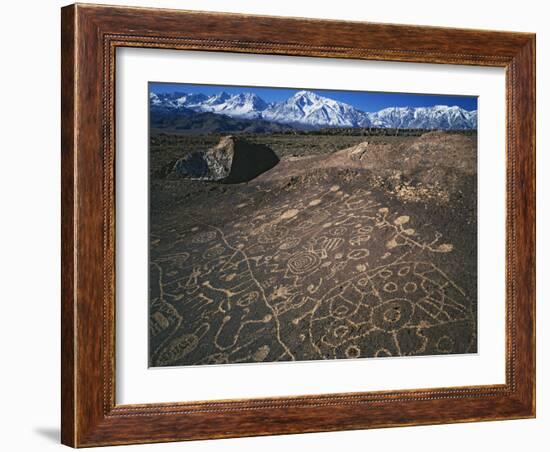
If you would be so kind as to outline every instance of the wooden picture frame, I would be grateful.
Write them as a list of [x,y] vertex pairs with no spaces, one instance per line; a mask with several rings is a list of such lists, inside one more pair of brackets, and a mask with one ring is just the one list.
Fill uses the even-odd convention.
[[[534,34],[381,24],[87,5],[76,4],[62,8],[62,381],[62,443],[75,447],[187,440],[461,422],[529,418],[535,417],[535,38]],[[506,71],[506,383],[500,385],[336,394],[204,402],[181,402],[141,405],[116,405],[115,400],[115,123],[115,51],[119,46],[301,56],[503,67]]]

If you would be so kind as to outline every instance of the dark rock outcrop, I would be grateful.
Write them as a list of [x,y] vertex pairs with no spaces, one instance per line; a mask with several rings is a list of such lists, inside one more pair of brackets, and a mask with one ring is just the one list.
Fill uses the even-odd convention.
[[239,183],[249,181],[278,164],[279,159],[272,149],[267,146],[250,142],[244,139],[232,136],[222,137],[217,145],[206,150],[193,152],[177,160],[172,169],[173,175],[198,180],[214,181],[226,183]]

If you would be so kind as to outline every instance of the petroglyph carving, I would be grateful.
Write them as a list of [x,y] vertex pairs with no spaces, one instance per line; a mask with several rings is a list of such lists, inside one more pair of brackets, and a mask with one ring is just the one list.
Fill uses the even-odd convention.
[[[441,260],[456,250],[436,229],[416,224],[414,214],[390,210],[369,191],[347,191],[344,185],[334,185],[325,190],[314,190],[294,205],[287,203],[253,206],[251,197],[235,201],[240,213],[238,220],[219,226],[197,215],[189,215],[184,223],[175,219],[164,226],[176,240],[158,242],[158,238],[168,234],[167,230],[153,229],[151,237],[151,294],[149,327],[152,353],[151,365],[161,366],[343,358],[348,359],[445,353],[466,353],[476,349],[475,306],[470,295],[447,275]],[[244,235],[243,224],[251,226]]]

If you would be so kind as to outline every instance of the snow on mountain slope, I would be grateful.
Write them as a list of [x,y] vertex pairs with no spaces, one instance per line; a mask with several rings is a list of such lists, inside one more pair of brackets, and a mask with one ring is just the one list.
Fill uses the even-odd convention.
[[230,95],[226,93],[221,93],[218,95],[214,96],[197,108],[200,110],[227,115],[232,117],[253,119],[262,117],[262,111],[267,107],[267,103],[257,95],[252,93],[243,93],[235,95]]
[[361,126],[367,123],[368,119],[365,113],[347,104],[340,102],[306,91],[299,91],[287,100],[283,102],[271,104],[263,113],[263,118],[271,121],[303,124],[313,126],[350,127],[354,127]]
[[369,115],[373,126],[379,127],[402,128],[452,129],[473,129],[477,127],[477,111],[470,112],[457,106],[438,105],[431,107],[390,107]]
[[199,107],[210,98],[203,94],[191,94],[179,92],[169,93],[158,93],[150,92],[150,105],[158,107],[162,107],[166,109],[177,109],[182,107],[194,109]]
[[399,128],[452,129],[477,129],[477,110],[469,111],[457,106],[436,105],[431,107],[389,107],[376,112],[367,113],[345,103],[304,90],[296,93],[285,101],[268,104],[256,94],[248,92],[237,94],[230,94],[223,92],[210,96],[202,94],[172,93],[150,93],[150,106],[171,110],[185,108],[200,112],[211,112],[236,118],[259,119],[286,124],[293,124],[314,127],[368,127]]

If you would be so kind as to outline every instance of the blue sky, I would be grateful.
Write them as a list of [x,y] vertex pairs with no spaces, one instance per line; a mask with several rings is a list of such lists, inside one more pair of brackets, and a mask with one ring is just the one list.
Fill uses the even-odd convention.
[[298,91],[305,89],[326,97],[346,103],[366,112],[373,112],[388,107],[414,107],[440,105],[457,106],[470,110],[477,110],[477,96],[457,96],[453,95],[396,93],[378,92],[334,90],[325,90],[302,88],[280,88],[219,85],[211,85],[172,83],[165,83],[149,82],[149,90],[156,93],[184,92],[189,93],[199,93],[210,95],[224,91],[230,94],[236,94],[244,92],[251,92],[255,93],[267,102],[283,101]]

